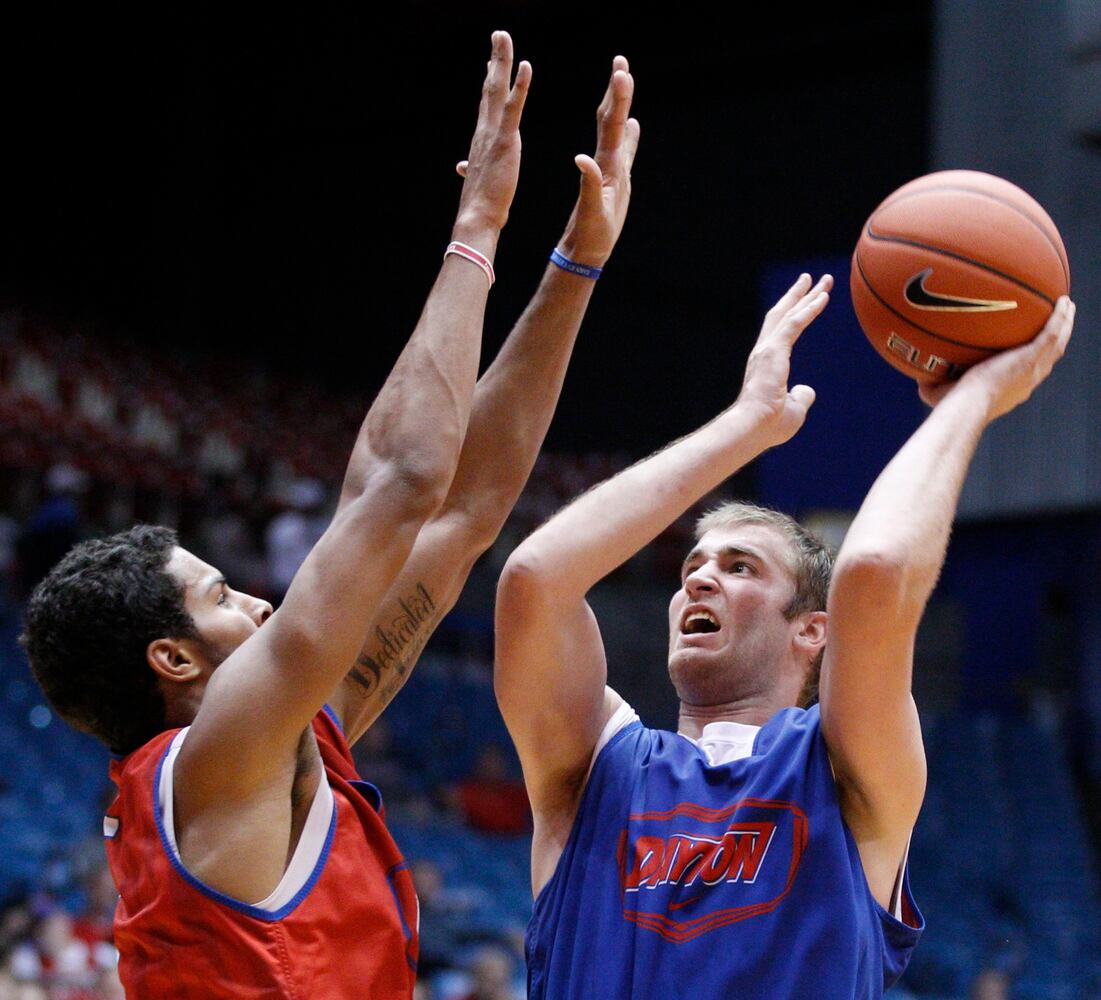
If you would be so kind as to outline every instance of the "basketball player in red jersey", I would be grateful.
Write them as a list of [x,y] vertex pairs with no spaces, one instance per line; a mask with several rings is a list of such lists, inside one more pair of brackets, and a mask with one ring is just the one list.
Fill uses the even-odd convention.
[[438,620],[456,598],[474,560],[493,541],[530,471],[554,407],[573,342],[598,273],[618,238],[627,209],[638,126],[628,115],[634,85],[625,59],[618,57],[600,110],[596,157],[579,156],[581,195],[536,295],[487,373],[475,386],[482,320],[497,241],[515,191],[520,157],[519,123],[532,71],[521,62],[511,86],[513,50],[508,34],[495,35],[470,155],[459,167],[464,183],[450,248],[412,337],[368,413],[352,452],[335,519],[299,571],[280,609],[233,589],[216,569],[178,546],[171,530],[144,526],[75,548],[44,580],[29,603],[25,642],[36,676],[60,713],[122,756],[111,767],[120,791],[105,820],[109,860],[122,897],[115,922],[122,977],[131,998],[215,997],[409,997],[417,958],[417,902],[405,863],[385,827],[378,792],[358,779],[348,750],[396,693]]

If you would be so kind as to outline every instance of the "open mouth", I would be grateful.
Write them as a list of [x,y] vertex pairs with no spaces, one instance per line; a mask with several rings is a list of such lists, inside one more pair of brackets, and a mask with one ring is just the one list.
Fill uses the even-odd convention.
[[697,610],[686,615],[681,626],[681,633],[685,635],[705,634],[719,631],[720,626],[717,620],[710,612],[703,610]]

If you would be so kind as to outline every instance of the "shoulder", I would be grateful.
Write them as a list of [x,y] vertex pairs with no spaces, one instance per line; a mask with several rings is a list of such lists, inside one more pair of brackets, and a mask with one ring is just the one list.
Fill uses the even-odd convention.
[[821,718],[819,706],[815,704],[806,709],[795,707],[790,707],[782,709],[772,716],[762,727],[757,738],[754,751],[755,755],[765,754],[782,745],[789,747],[793,744],[803,743],[809,748],[821,743],[822,753],[826,752],[821,733]]

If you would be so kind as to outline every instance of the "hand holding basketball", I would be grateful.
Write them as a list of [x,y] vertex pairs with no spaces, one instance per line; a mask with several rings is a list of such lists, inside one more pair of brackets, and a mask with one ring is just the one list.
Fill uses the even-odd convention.
[[1033,339],[1051,315],[1058,297],[1069,292],[1069,265],[1057,227],[1041,206],[1023,190],[1003,179],[977,171],[956,170],[931,174],[904,185],[881,203],[868,219],[853,255],[851,288],[858,319],[873,347],[894,367],[925,384],[957,379],[968,367]]
[[978,391],[985,395],[989,422],[1004,415],[1028,399],[1037,386],[1045,380],[1064,353],[1072,331],[1076,306],[1065,296],[1059,299],[1053,313],[1038,336],[1028,344],[1003,352],[967,370],[958,382],[920,386],[920,395],[927,404],[935,406],[950,393]]
[[797,385],[788,390],[791,352],[797,339],[827,305],[833,282],[832,275],[824,275],[812,288],[810,275],[804,273],[766,315],[757,341],[748,358],[742,388],[737,401],[740,407],[750,407],[759,413],[775,445],[789,440],[801,427],[815,398],[815,391],[807,385]]

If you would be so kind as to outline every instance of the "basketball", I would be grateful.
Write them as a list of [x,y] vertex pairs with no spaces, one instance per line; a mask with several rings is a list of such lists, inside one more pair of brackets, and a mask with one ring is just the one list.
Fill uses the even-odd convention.
[[872,345],[892,366],[923,383],[953,380],[969,367],[1001,350],[1024,344],[1037,335],[1052,312],[1057,298],[1069,292],[1069,265],[1058,229],[1043,208],[1022,189],[1003,179],[982,172],[955,170],[928,174],[901,187],[880,204],[866,222],[854,252],[850,280],[853,303],[859,322]]

